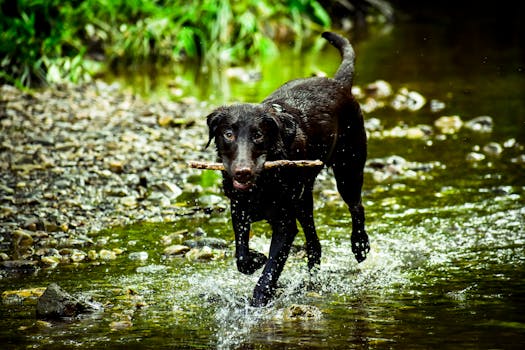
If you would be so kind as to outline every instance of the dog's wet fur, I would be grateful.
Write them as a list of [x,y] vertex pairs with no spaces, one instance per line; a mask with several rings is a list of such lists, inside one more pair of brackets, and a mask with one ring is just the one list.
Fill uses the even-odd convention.
[[[298,231],[297,220],[301,225],[305,234],[308,267],[313,268],[320,263],[321,248],[314,224],[312,189],[320,168],[279,168],[263,171],[265,161],[285,159],[295,160],[308,159],[312,160],[319,159],[333,169],[339,193],[347,204],[352,218],[352,250],[358,262],[364,261],[370,249],[368,236],[364,228],[365,215],[361,200],[364,166],[366,158],[366,135],[361,111],[351,92],[354,70],[354,51],[348,40],[334,33],[326,32],[322,36],[339,50],[342,56],[342,62],[333,78],[315,77],[290,81],[283,85],[259,104],[241,104],[218,108],[207,117],[210,141],[215,140],[218,156],[224,165],[223,178],[224,191],[231,201],[231,212],[236,244],[236,259],[238,270],[247,275],[265,266],[253,292],[252,305],[263,306],[271,301],[294,239]],[[266,219],[272,227],[272,239],[268,258],[262,253],[249,249],[250,223]]]

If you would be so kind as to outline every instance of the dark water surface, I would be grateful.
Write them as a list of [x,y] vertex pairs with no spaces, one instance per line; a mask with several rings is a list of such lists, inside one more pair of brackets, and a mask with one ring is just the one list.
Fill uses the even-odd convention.
[[[57,348],[317,349],[347,348],[442,349],[522,349],[525,344],[525,166],[523,158],[525,141],[525,56],[523,28],[515,16],[483,11],[477,20],[456,13],[449,15],[422,10],[417,17],[406,17],[385,33],[373,33],[355,45],[358,56],[356,84],[364,85],[381,78],[391,83],[394,90],[404,87],[421,92],[428,100],[444,101],[444,109],[433,113],[428,105],[416,112],[379,108],[366,116],[379,119],[384,127],[430,125],[442,115],[459,115],[464,121],[486,114],[495,120],[492,133],[477,133],[462,129],[455,134],[424,139],[390,138],[370,138],[369,158],[398,155],[411,162],[434,165],[430,170],[377,183],[371,173],[366,175],[364,195],[372,252],[367,261],[358,265],[350,252],[350,216],[337,194],[330,173],[324,174],[317,189],[315,217],[323,247],[322,266],[316,275],[310,276],[301,252],[292,255],[281,278],[280,294],[272,306],[260,309],[249,308],[247,301],[258,276],[244,276],[236,272],[232,248],[223,251],[224,257],[210,262],[163,258],[159,237],[176,231],[201,227],[210,236],[233,241],[228,211],[189,216],[168,224],[142,224],[93,235],[109,237],[109,245],[124,246],[130,240],[139,242],[115,262],[99,265],[83,265],[0,279],[0,290],[43,287],[56,280],[68,291],[86,293],[106,305],[106,311],[69,322],[55,323],[50,327],[34,325],[34,303],[0,303],[0,348]],[[220,100],[258,101],[284,81],[320,70],[333,73],[340,61],[335,49],[327,48],[320,53],[299,59],[284,55],[278,61],[264,64],[261,82],[246,84],[228,84],[220,89],[206,88],[199,93]],[[492,141],[502,145],[503,153],[477,162],[465,161],[469,152],[483,153],[483,147]],[[291,304],[307,305],[318,312],[313,318],[295,319],[285,316]],[[266,252],[269,243],[268,226],[256,224],[253,247]],[[137,250],[150,253],[145,262],[129,260],[126,255]],[[304,242],[300,234],[295,243]]]

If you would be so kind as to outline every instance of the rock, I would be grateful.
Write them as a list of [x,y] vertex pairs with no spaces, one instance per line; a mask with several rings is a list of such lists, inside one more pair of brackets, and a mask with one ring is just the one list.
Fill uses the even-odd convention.
[[492,117],[488,116],[480,116],[468,121],[465,123],[465,127],[473,131],[487,133],[492,132],[494,125],[494,123]]
[[463,125],[463,122],[459,116],[455,115],[453,116],[443,116],[437,119],[434,123],[435,127],[439,129],[441,133],[446,134],[452,134],[456,133],[460,130]]
[[148,274],[153,273],[157,273],[161,272],[166,271],[167,267],[163,265],[149,265],[145,266],[141,266],[136,269],[137,273],[144,273]]
[[440,111],[444,109],[446,106],[444,102],[434,99],[433,98],[430,102],[430,110],[435,113]]
[[489,143],[483,147],[483,152],[487,155],[496,157],[501,155],[503,151],[503,147],[498,143],[494,142],[491,142]]
[[120,160],[113,160],[108,163],[109,170],[110,170],[115,173],[120,174],[124,172],[125,162],[124,162]]
[[133,261],[146,261],[148,258],[148,253],[146,252],[133,252],[128,255],[129,259]]
[[100,259],[103,260],[107,261],[111,260],[115,260],[117,255],[114,251],[112,251],[105,249],[101,249],[98,254]]
[[23,260],[7,260],[5,261],[0,262],[0,269],[13,270],[24,272],[31,272],[37,269],[37,261]]
[[74,297],[69,294],[56,284],[55,283],[51,283],[39,299],[37,303],[36,312],[38,318],[49,319],[54,319],[66,317],[73,317],[86,312],[92,312],[101,308],[98,305],[81,300]]
[[33,237],[27,232],[23,230],[14,230],[12,234],[12,239],[13,245],[15,249],[27,248],[31,246],[33,243]]
[[515,138],[511,138],[507,140],[506,140],[503,145],[506,148],[513,148],[518,144]]
[[519,164],[525,164],[525,154],[523,154],[513,158],[511,160],[512,163]]
[[158,118],[158,124],[163,127],[169,126],[172,122],[174,118],[170,115],[163,115]]
[[185,245],[172,245],[167,247],[166,247],[163,252],[164,254],[169,255],[182,255],[189,251],[191,248]]
[[482,161],[486,158],[484,154],[476,152],[471,152],[466,156],[466,160],[470,162],[478,162]]
[[170,200],[174,200],[175,199],[182,194],[182,189],[178,186],[176,184],[169,182],[165,181],[160,184],[160,188],[164,191],[164,193]]
[[41,258],[41,262],[45,265],[52,267],[57,266],[62,260],[62,256],[42,256]]
[[211,237],[202,237],[198,239],[188,240],[182,243],[191,248],[201,248],[207,246],[211,248],[222,249],[224,249],[228,247],[228,242],[223,239]]
[[99,254],[94,250],[89,250],[87,255],[88,259],[89,260],[94,261],[98,259],[99,258]]
[[401,88],[394,97],[391,103],[392,108],[399,111],[403,110],[416,111],[422,108],[426,104],[426,99],[419,93],[415,91],[411,91],[406,88]]
[[415,127],[407,127],[397,126],[389,130],[384,130],[382,133],[382,137],[394,137],[412,139],[421,139],[426,138],[432,134],[433,132],[431,127],[427,125],[420,125]]
[[188,230],[184,229],[185,230],[180,230],[172,233],[168,235],[163,235],[160,240],[163,245],[170,245],[174,242],[180,242],[184,239],[184,235],[188,234]]
[[121,330],[130,328],[134,325],[133,324],[131,320],[122,320],[118,321],[114,321],[109,324],[111,331]]
[[383,80],[378,80],[374,82],[370,84],[369,84],[365,87],[365,91],[367,94],[379,99],[383,99],[391,96],[393,91],[391,85],[387,82]]
[[36,288],[25,289],[13,290],[7,290],[2,293],[2,302],[9,305],[22,303],[29,299],[32,300],[37,300],[44,292],[46,288],[38,287]]
[[370,132],[374,131],[378,131],[382,129],[381,121],[377,118],[367,118],[365,121],[365,129]]
[[189,260],[212,260],[214,257],[214,253],[210,247],[209,246],[205,246],[201,248],[193,248],[187,252],[185,256]]
[[283,310],[283,319],[286,321],[297,321],[314,320],[318,320],[322,317],[322,313],[318,307],[307,305],[293,304]]

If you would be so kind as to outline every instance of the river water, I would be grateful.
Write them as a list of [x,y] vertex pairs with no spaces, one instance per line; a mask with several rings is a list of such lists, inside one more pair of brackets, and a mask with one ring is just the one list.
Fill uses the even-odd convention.
[[[304,256],[299,248],[291,255],[282,276],[276,302],[265,308],[250,308],[248,299],[258,276],[244,276],[236,271],[231,246],[215,251],[212,261],[164,257],[160,238],[178,232],[193,232],[199,227],[210,237],[233,241],[227,205],[216,184],[205,190],[214,203],[211,210],[188,215],[169,223],[145,223],[92,234],[94,241],[102,237],[109,246],[127,246],[127,252],[114,262],[68,266],[27,275],[8,276],[0,280],[1,290],[44,287],[55,280],[72,293],[82,293],[103,304],[106,310],[64,322],[34,324],[34,302],[0,304],[0,337],[7,348],[147,348],[200,349],[331,349],[335,348],[408,349],[521,349],[525,344],[525,163],[525,78],[523,28],[513,16],[478,14],[482,19],[474,21],[463,13],[446,15],[422,10],[416,16],[405,17],[389,29],[376,30],[355,44],[358,57],[356,84],[363,86],[380,78],[390,83],[395,91],[403,87],[422,93],[428,103],[416,112],[385,107],[368,112],[367,119],[377,118],[385,130],[431,125],[441,116],[458,115],[464,122],[480,116],[491,116],[494,124],[491,132],[477,132],[463,128],[450,134],[435,133],[424,137],[372,136],[369,141],[369,159],[398,156],[415,165],[400,173],[382,174],[371,170],[366,174],[363,198],[367,213],[367,227],[371,240],[371,254],[366,261],[358,265],[350,252],[350,216],[336,192],[330,172],[323,173],[316,189],[315,218],[323,248],[322,267],[312,275],[307,270]],[[212,93],[213,87],[203,88],[201,94],[220,101],[258,101],[285,80],[321,70],[332,74],[339,62],[338,53],[327,47],[323,51],[299,58],[288,55],[262,66],[262,81],[248,84],[231,84]],[[262,223],[254,226],[253,248],[267,252],[269,241],[268,226]],[[147,260],[128,259],[131,252],[148,252]],[[180,196],[199,204],[199,192]],[[296,241],[298,246],[305,242],[300,233]]]

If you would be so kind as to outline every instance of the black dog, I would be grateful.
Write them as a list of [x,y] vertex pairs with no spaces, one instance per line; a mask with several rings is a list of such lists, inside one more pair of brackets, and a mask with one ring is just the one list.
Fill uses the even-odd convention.
[[[251,274],[264,265],[263,272],[254,290],[252,304],[258,306],[265,305],[271,300],[294,239],[298,231],[296,220],[301,224],[306,238],[306,247],[309,269],[320,263],[321,248],[314,224],[312,190],[319,168],[282,168],[263,170],[264,161],[284,159],[320,159],[328,166],[333,168],[339,192],[349,208],[352,219],[352,250],[358,262],[364,261],[369,250],[369,241],[364,226],[365,217],[361,199],[364,166],[366,158],[366,138],[361,110],[351,93],[355,57],[353,49],[348,40],[334,33],[326,32],[322,36],[340,51],[343,59],[334,79],[317,77],[290,81],[282,86],[260,104],[243,104],[218,108],[207,117],[210,140],[215,139],[218,155],[226,169],[223,173],[223,185],[225,193],[231,200],[231,212],[236,242],[236,258],[239,271],[246,274]],[[250,249],[248,244],[251,222],[268,220],[273,232],[269,257]]]

